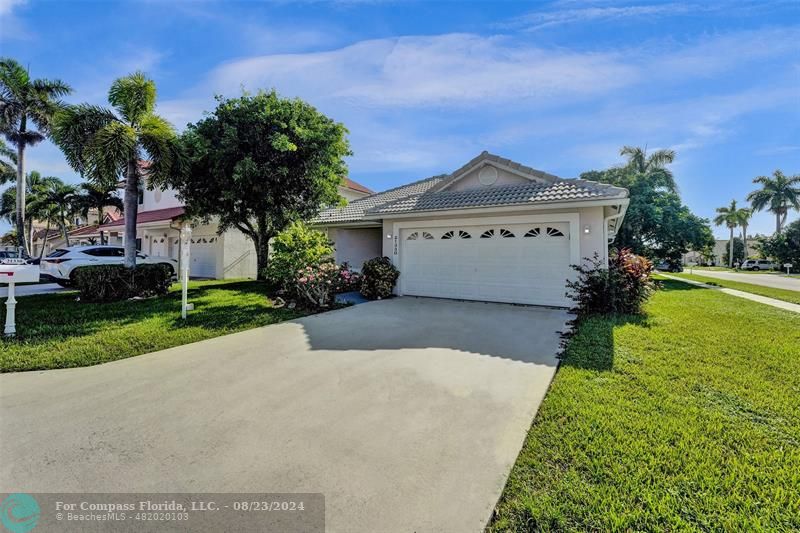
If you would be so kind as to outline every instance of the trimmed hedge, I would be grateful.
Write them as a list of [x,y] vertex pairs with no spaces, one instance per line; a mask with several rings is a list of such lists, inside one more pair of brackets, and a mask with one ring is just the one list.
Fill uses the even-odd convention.
[[80,292],[80,298],[82,302],[111,302],[123,300],[135,297],[161,296],[166,294],[172,282],[173,270],[166,264],[143,264],[137,266],[133,269],[129,269],[122,265],[102,265],[81,267],[73,271],[74,285]]
[[394,266],[388,257],[377,257],[365,262],[362,266],[360,292],[366,298],[372,300],[386,298],[392,295],[394,287],[400,273]]

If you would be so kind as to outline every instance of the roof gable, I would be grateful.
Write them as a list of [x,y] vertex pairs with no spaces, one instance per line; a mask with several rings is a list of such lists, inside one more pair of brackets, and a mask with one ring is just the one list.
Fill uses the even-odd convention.
[[521,185],[533,183],[541,185],[550,185],[561,178],[484,151],[464,165],[450,174],[436,189],[436,191],[451,190],[463,190],[512,185]]

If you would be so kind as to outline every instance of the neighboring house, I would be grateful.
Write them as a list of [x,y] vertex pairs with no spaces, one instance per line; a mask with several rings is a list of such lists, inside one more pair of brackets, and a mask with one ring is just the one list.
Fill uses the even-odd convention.
[[[239,229],[232,229],[217,235],[218,225],[214,222],[207,224],[193,225],[190,272],[192,277],[221,279],[238,278],[255,278],[257,265],[255,250],[251,241]],[[173,189],[149,189],[144,188],[140,191],[137,218],[137,249],[148,255],[167,257],[180,261],[180,232],[184,222],[185,208]],[[124,216],[118,219],[101,225],[97,232],[99,243],[99,232],[105,232],[109,244],[124,244],[124,234],[125,220]],[[347,200],[360,198],[372,193],[369,189],[346,178],[338,192]]]
[[[46,256],[54,250],[65,246],[65,242],[61,230],[52,227],[52,224],[49,230],[45,227],[34,231],[31,255],[37,258],[41,253],[42,247],[44,247],[44,251],[43,255]],[[81,219],[76,219],[79,226],[68,230],[68,234],[71,246],[95,244],[100,244],[100,233],[98,224],[88,225]],[[112,222],[119,219],[122,216],[115,210],[104,213],[103,221],[104,224]],[[96,220],[96,214],[93,214],[88,218]],[[118,244],[112,240],[107,244]]]
[[[716,239],[712,252],[712,259],[707,263],[711,266],[728,266],[723,263],[723,256],[729,252],[729,239]],[[685,265],[690,263],[699,264],[704,262],[700,253],[695,251],[690,251],[683,255],[683,264]],[[758,257],[759,253],[755,246],[758,236],[748,237],[746,258],[753,258]]]
[[607,261],[609,245],[622,221],[629,202],[627,189],[580,179],[563,179],[484,152],[450,175],[436,176],[353,201],[347,206],[325,210],[312,223],[326,230],[336,247],[336,260],[359,268],[366,259],[387,255],[401,272],[396,289],[397,294],[568,307],[570,302],[565,295],[565,281],[576,276],[571,266],[595,255]]

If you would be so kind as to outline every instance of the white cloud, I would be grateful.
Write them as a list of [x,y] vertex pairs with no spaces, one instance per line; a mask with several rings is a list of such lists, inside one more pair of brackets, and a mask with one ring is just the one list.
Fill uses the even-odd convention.
[[319,98],[346,101],[354,105],[383,106],[454,106],[493,105],[511,101],[559,99],[569,96],[579,97],[607,92],[635,81],[635,69],[626,65],[614,53],[574,53],[567,51],[543,49],[527,45],[516,45],[505,36],[485,37],[468,34],[447,34],[429,37],[417,36],[362,41],[333,51],[299,54],[265,55],[230,62],[216,69],[211,76],[211,86],[223,92],[236,91],[241,83],[249,89],[276,86],[284,93],[315,99]]
[[523,29],[533,31],[548,27],[567,24],[639,17],[648,17],[678,15],[698,10],[698,6],[680,3],[668,3],[664,4],[656,4],[625,6],[595,6],[538,11],[529,13],[501,25],[501,27]]
[[26,3],[26,0],[0,0],[0,16],[7,15],[11,13],[15,7]]

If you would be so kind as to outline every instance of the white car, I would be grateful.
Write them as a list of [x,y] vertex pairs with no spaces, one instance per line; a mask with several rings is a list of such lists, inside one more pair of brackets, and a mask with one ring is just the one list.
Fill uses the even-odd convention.
[[764,270],[773,270],[777,268],[776,264],[769,260],[762,260],[764,259],[754,260],[750,259],[744,261],[740,267],[740,269],[745,270],[751,270],[755,271]]
[[[106,245],[86,245],[69,247],[56,249],[41,261],[40,268],[42,277],[51,279],[62,286],[70,286],[74,280],[72,274],[79,268],[88,266],[112,264],[124,264],[124,248],[120,246]],[[178,264],[176,260],[167,257],[149,256],[137,251],[137,264],[164,264],[170,266],[173,276],[178,272]]]

